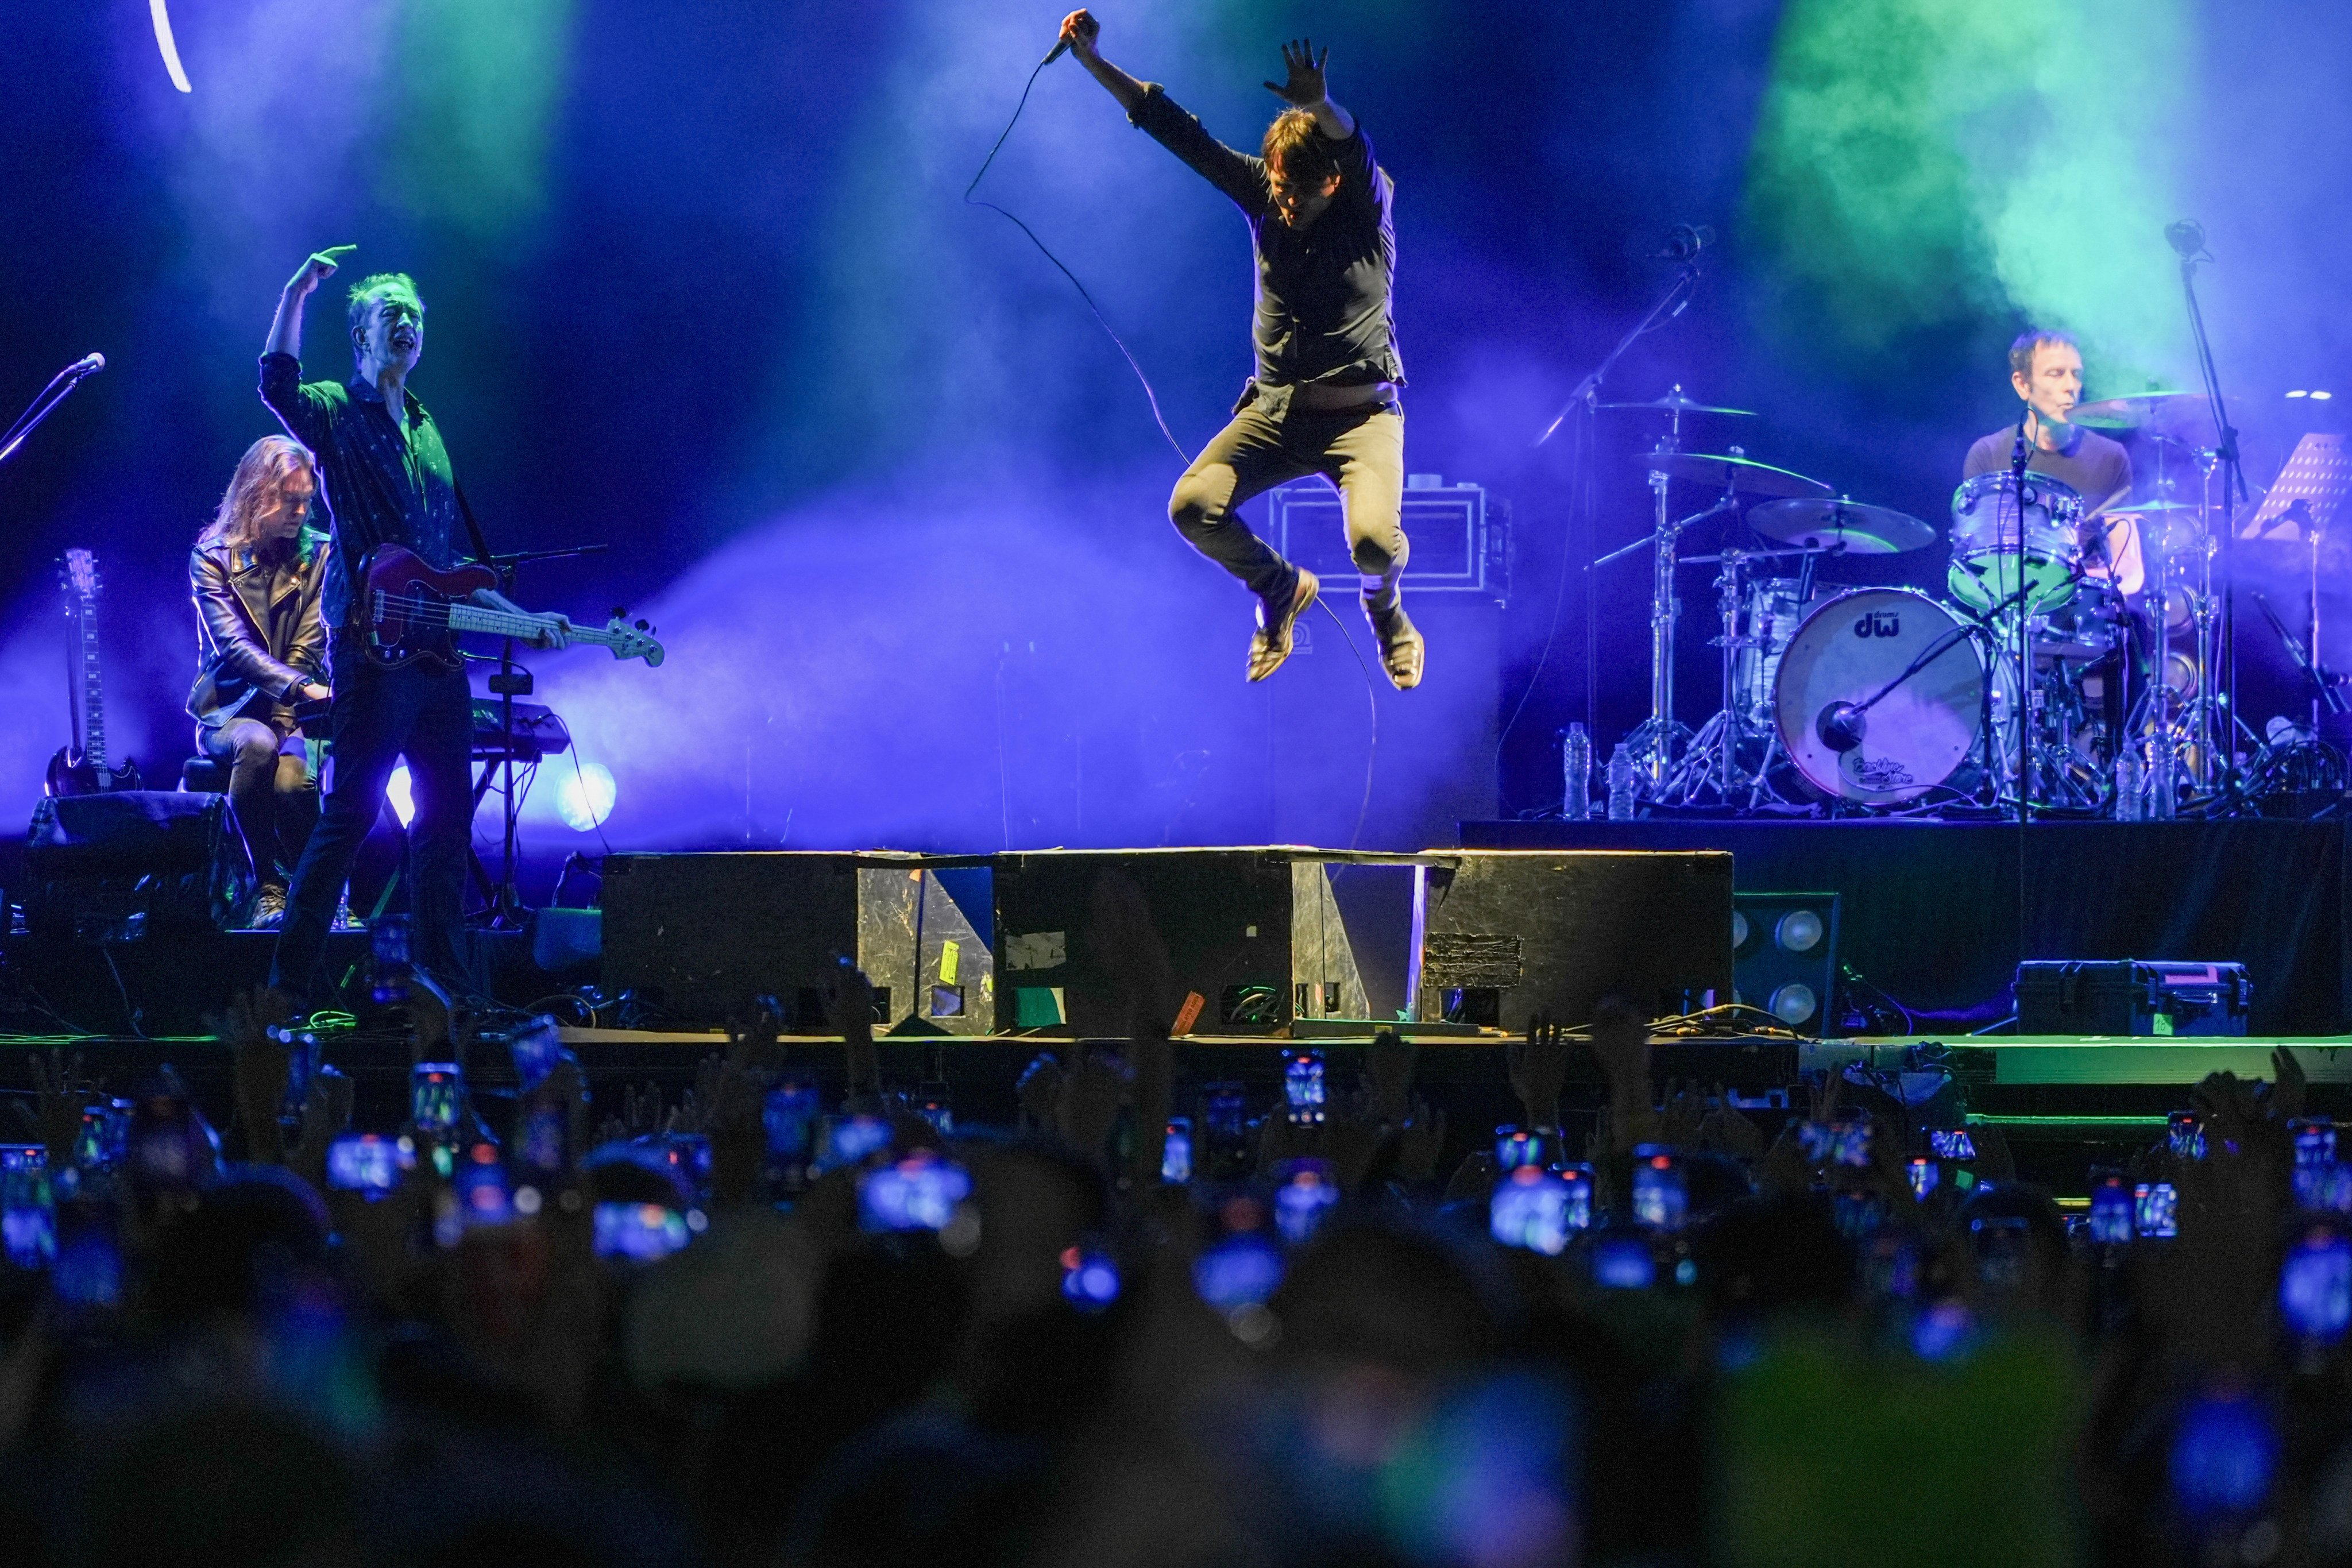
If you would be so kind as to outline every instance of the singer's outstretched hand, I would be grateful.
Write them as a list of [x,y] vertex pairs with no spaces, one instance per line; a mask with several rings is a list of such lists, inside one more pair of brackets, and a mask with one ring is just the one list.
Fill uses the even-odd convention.
[[1087,9],[1081,8],[1071,13],[1066,17],[1060,30],[1059,38],[1083,59],[1091,58],[1095,53],[1101,26]]
[[353,244],[325,248],[311,255],[289,282],[288,291],[306,294],[315,289],[319,283],[337,270],[341,258],[358,249]]
[[1318,54],[1308,38],[1284,44],[1282,53],[1288,78],[1283,85],[1268,80],[1262,84],[1294,107],[1312,109],[1327,101],[1328,95],[1324,66],[1328,55],[1328,47]]

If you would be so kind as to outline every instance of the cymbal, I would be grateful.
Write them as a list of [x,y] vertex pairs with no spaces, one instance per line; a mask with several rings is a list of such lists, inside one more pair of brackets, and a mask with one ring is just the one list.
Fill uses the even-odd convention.
[[1745,416],[1753,416],[1753,411],[1704,405],[1688,398],[1678,384],[1661,398],[1645,402],[1626,402],[1601,404],[1597,407],[1606,410],[1651,410],[1675,413],[1697,413]]
[[2103,509],[2103,515],[2133,514],[2149,514],[2178,511],[2195,511],[2200,509],[2196,504],[2174,500],[2156,500],[2127,506],[2113,506]]
[[1634,455],[1648,468],[1693,483],[1749,494],[1785,497],[1827,496],[1832,492],[1829,485],[1796,473],[1755,461],[1741,455],[1717,455],[1655,450]]
[[2192,434],[2210,428],[2210,407],[2203,393],[2179,391],[2154,391],[2135,395],[2109,399],[2077,405],[2071,413],[2070,422],[2098,430],[2130,430],[2145,428],[2164,434]]
[[1920,519],[1886,508],[1838,499],[1826,500],[1811,499],[1774,500],[1754,507],[1748,515],[1752,528],[1768,538],[1811,546],[1833,547],[1842,544],[1846,554],[1885,554],[1904,552],[1923,547],[1935,538],[1935,530]]

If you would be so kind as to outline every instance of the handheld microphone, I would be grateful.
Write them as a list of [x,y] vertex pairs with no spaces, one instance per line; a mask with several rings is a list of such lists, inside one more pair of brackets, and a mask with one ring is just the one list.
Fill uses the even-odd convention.
[[103,370],[107,364],[102,353],[93,352],[68,367],[63,374],[78,377],[85,376]]
[[1061,57],[1070,49],[1072,44],[1068,38],[1065,37],[1059,39],[1040,63],[1040,68],[1051,64]]
[[2192,259],[2205,249],[2205,235],[2200,224],[2193,220],[2183,219],[2168,226],[2164,232],[2167,241],[2182,259]]

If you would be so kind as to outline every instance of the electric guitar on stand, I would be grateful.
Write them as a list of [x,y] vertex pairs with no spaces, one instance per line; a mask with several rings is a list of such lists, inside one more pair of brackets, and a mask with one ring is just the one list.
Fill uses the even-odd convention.
[[64,552],[62,576],[69,626],[68,668],[71,742],[54,754],[47,764],[44,793],[52,797],[140,789],[142,784],[135,763],[127,760],[120,768],[110,767],[106,747],[97,617],[98,574],[92,552],[85,549],[68,549]]
[[[447,572],[436,570],[403,546],[383,545],[371,552],[361,567],[367,657],[383,668],[400,668],[422,660],[455,669],[461,663],[451,637],[455,632],[476,632],[530,640],[541,637],[554,624],[551,617],[488,608],[467,602],[474,591],[499,586],[498,571],[485,564],[467,564]],[[618,659],[643,658],[650,667],[662,664],[666,652],[643,619],[631,624],[617,614],[602,628],[574,624],[566,628],[570,641],[606,647]]]

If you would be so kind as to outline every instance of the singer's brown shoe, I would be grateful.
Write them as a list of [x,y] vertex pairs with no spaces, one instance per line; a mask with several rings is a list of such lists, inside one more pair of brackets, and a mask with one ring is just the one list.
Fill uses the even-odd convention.
[[1406,616],[1400,602],[1393,601],[1385,608],[1376,608],[1368,599],[1363,608],[1380,644],[1383,666],[1393,686],[1400,690],[1410,690],[1421,684],[1425,660],[1425,639]]
[[1295,622],[1314,603],[1319,591],[1319,582],[1314,574],[1300,567],[1287,600],[1261,600],[1257,611],[1258,626],[1251,639],[1247,669],[1247,680],[1258,683],[1278,669],[1293,652]]

